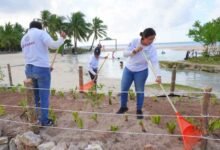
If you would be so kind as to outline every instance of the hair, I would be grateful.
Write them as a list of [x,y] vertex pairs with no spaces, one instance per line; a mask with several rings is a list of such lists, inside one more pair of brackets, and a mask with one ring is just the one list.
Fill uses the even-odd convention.
[[29,26],[30,30],[32,28],[36,28],[42,30],[42,28],[43,28],[41,23],[37,21],[32,21]]
[[96,48],[94,52],[95,57],[96,56],[100,56],[101,52],[99,48]]
[[141,31],[140,36],[143,38],[141,39],[146,38],[147,38],[147,37],[156,35],[156,31],[152,28],[147,28],[142,32]]

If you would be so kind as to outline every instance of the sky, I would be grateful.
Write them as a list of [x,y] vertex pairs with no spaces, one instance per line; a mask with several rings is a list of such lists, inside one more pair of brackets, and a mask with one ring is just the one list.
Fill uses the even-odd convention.
[[0,0],[0,26],[8,22],[14,23],[17,22],[27,28],[32,20],[40,17],[40,12],[46,9],[53,13],[64,16],[69,16],[71,13],[79,11],[83,12],[86,16],[86,19],[89,23],[96,16],[102,19],[108,27],[107,34],[108,32],[108,37],[116,38],[120,44],[127,44],[133,39],[139,37],[139,33],[149,26],[155,29],[157,33],[156,41],[157,43],[172,42],[176,42],[193,41],[187,35],[188,31],[196,20],[198,20],[204,23],[220,16],[220,0]]

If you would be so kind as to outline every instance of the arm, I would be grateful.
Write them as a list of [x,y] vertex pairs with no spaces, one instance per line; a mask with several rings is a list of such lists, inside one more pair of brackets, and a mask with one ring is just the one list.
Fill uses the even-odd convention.
[[91,58],[90,61],[88,68],[89,72],[95,76],[96,74],[93,70],[92,64],[93,58]]
[[56,49],[60,47],[64,42],[64,38],[62,37],[61,37],[56,41],[54,41],[50,35],[46,32],[43,32],[42,39],[44,44],[50,48],[52,49]]

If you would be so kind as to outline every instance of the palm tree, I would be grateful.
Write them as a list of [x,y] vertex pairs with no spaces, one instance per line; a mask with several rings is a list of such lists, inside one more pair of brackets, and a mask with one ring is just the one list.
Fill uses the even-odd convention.
[[77,41],[87,41],[88,37],[89,30],[90,24],[86,22],[84,18],[86,16],[81,12],[74,12],[76,13],[72,13],[72,14],[69,18],[68,16],[69,20],[70,30],[72,31],[72,35],[74,39],[74,50],[77,50]]
[[15,25],[10,24],[12,23],[8,23],[6,24],[4,25],[6,26],[1,26],[0,29],[0,47],[5,50],[12,51],[16,50],[20,50],[20,41],[24,33],[24,29],[23,28],[20,24],[16,23]]
[[46,30],[47,32],[48,30],[49,19],[51,15],[51,14],[48,10],[44,10],[42,11],[41,12],[41,19],[43,26]]
[[92,46],[91,44],[90,51],[91,51],[93,47],[95,40],[99,39],[97,38],[102,38],[107,36],[106,29],[107,31],[107,26],[103,24],[103,22],[100,18],[96,17],[92,20],[92,22],[91,27],[89,35],[89,39],[93,34]]

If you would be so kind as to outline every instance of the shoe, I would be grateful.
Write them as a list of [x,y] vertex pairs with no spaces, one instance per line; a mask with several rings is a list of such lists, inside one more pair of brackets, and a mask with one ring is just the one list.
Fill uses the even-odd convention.
[[126,107],[121,107],[117,112],[117,114],[123,114],[128,111],[128,108]]
[[144,117],[143,118],[143,114],[142,110],[137,110],[136,115],[137,113],[137,119],[143,119]]
[[48,119],[47,123],[43,123],[40,125],[45,126],[53,126],[54,124],[53,120],[49,119]]

